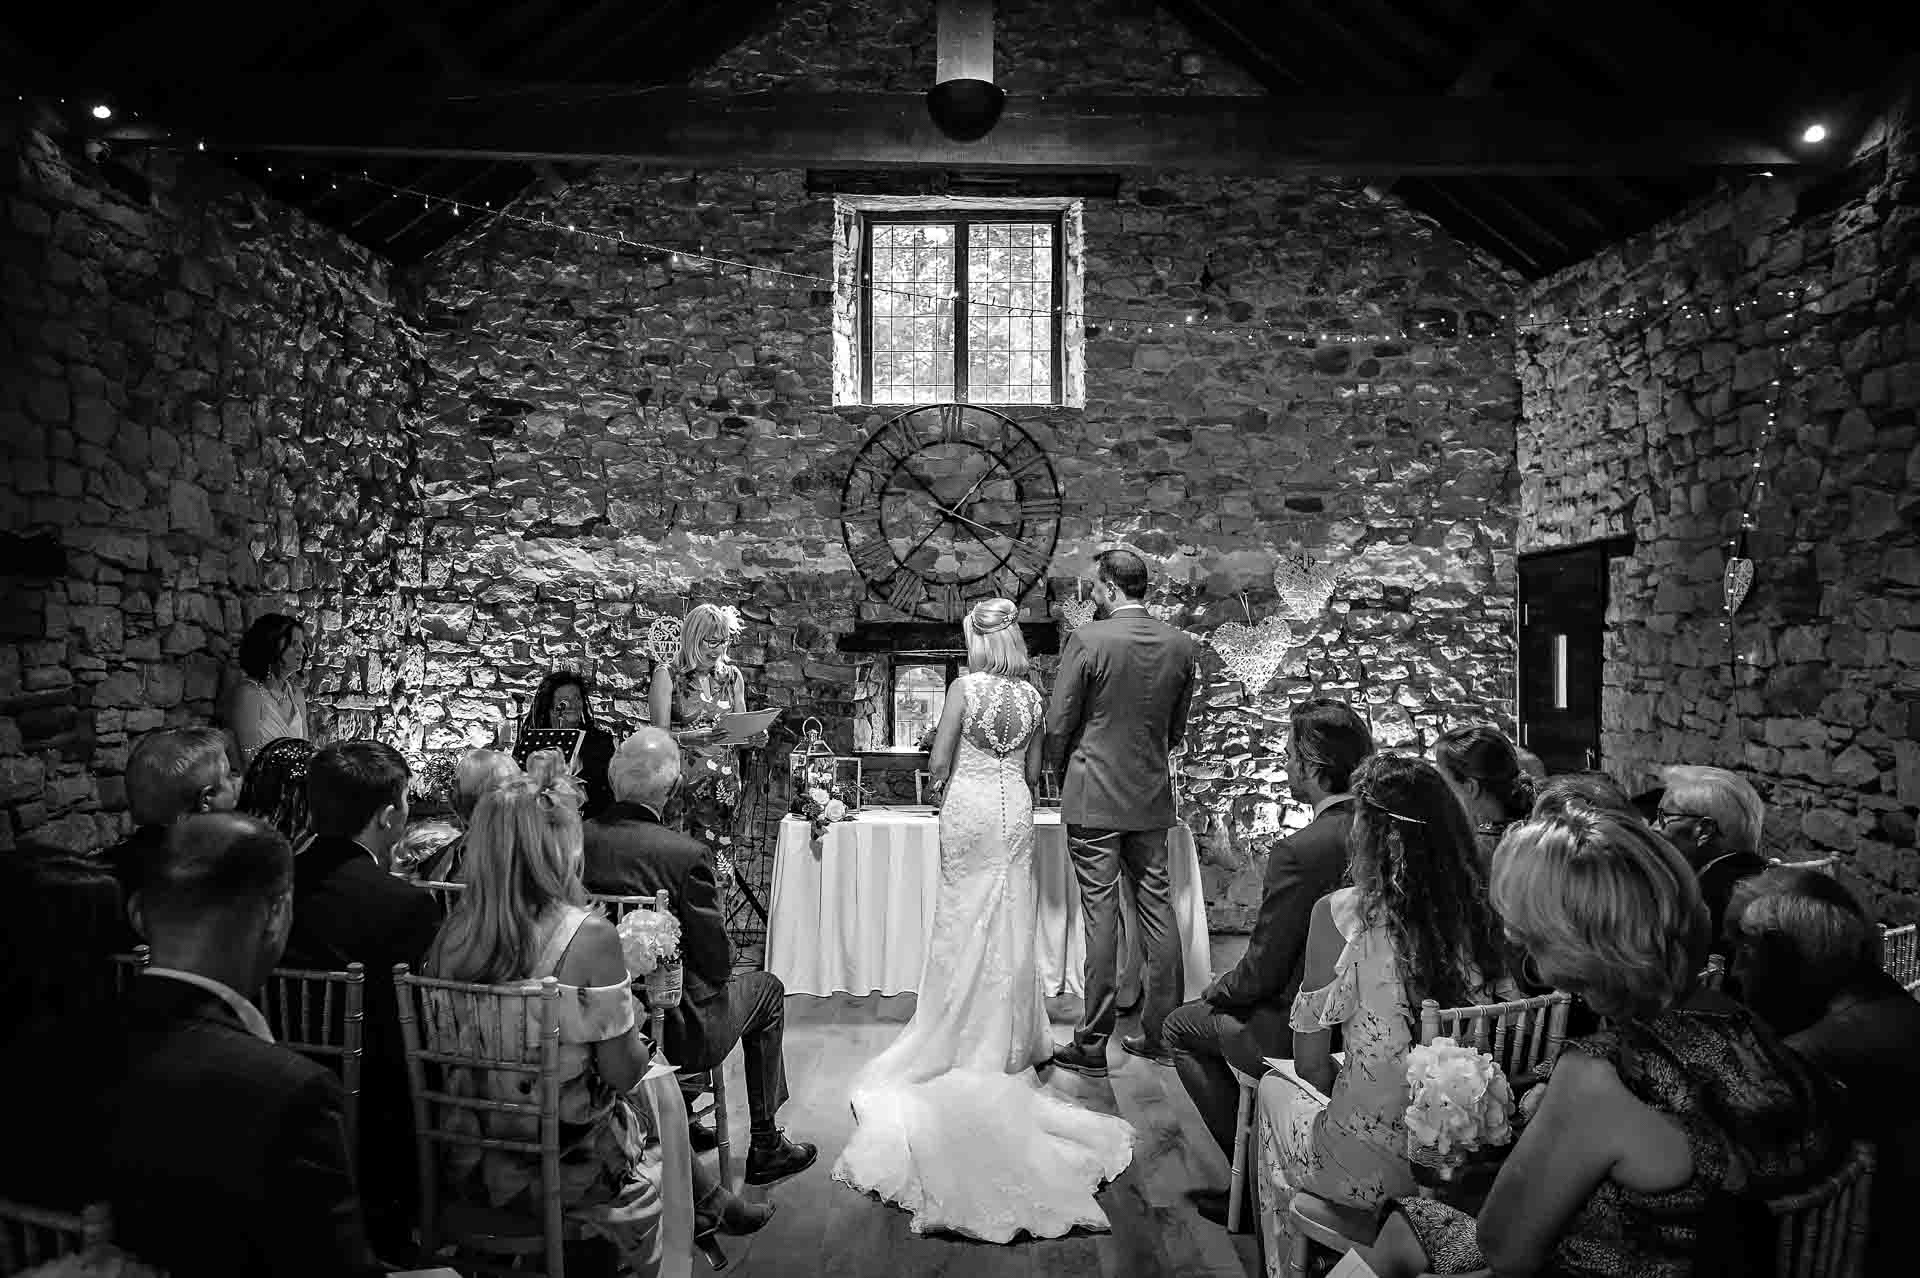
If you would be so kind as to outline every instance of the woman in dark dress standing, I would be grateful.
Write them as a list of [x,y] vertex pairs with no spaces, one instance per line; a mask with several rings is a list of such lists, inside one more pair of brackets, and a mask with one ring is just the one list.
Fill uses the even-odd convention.
[[[596,721],[591,705],[588,682],[582,675],[570,670],[556,670],[541,682],[523,726],[527,730],[553,729],[586,731],[575,769],[586,797],[581,816],[589,821],[613,801],[607,770],[617,744],[611,732]],[[525,749],[523,731],[521,749]]]

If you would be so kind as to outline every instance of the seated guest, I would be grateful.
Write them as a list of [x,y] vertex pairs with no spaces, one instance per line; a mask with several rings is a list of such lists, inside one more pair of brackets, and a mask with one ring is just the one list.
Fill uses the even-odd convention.
[[1562,815],[1575,803],[1640,819],[1639,811],[1620,784],[1605,772],[1590,771],[1557,775],[1539,782],[1531,817],[1540,818]]
[[[467,885],[432,948],[425,974],[447,980],[495,985],[555,977],[561,982],[561,1196],[567,1214],[613,1245],[625,1273],[652,1274],[660,1267],[661,1157],[649,1115],[629,1096],[649,1067],[650,1047],[640,1033],[622,945],[613,925],[587,904],[579,875],[581,851],[580,794],[559,752],[541,751],[530,756],[527,776],[511,776],[488,790],[479,803],[469,839]],[[457,1196],[531,1216],[538,1214],[539,1154],[451,1145],[444,1156]],[[695,1160],[696,1230],[751,1233],[773,1213],[770,1205],[749,1203],[725,1190],[704,1163]],[[532,1122],[523,1118],[482,1115],[471,1134],[506,1140],[533,1140]],[[503,1075],[449,1080],[454,1089],[504,1088],[500,1099],[519,1099],[520,1078]]]
[[295,863],[293,921],[284,959],[286,967],[337,971],[357,960],[365,970],[364,1068],[357,1165],[372,1238],[383,1256],[402,1253],[412,1220],[414,1189],[414,1144],[396,1002],[390,977],[394,965],[404,963],[418,970],[442,920],[432,895],[390,874],[392,852],[406,828],[409,767],[397,751],[382,743],[358,740],[329,744],[315,753],[308,766],[309,806],[315,837]]
[[129,900],[138,887],[142,860],[156,853],[170,826],[190,813],[233,810],[239,790],[229,762],[224,738],[218,730],[206,726],[156,729],[141,736],[129,755],[124,780],[130,814],[135,826],[127,838],[100,854],[122,887],[124,900]]
[[607,778],[608,764],[614,752],[615,742],[611,733],[597,722],[590,703],[588,683],[580,674],[566,669],[550,673],[540,684],[523,725],[521,758],[525,757],[524,730],[552,729],[585,731],[585,736],[573,768],[584,786],[586,797],[582,816],[590,820],[613,801]]
[[1472,820],[1484,864],[1490,863],[1492,852],[1509,825],[1528,816],[1535,802],[1535,779],[1523,770],[1510,739],[1490,725],[1474,725],[1443,734],[1434,746],[1434,760],[1460,796]]
[[[462,752],[454,764],[451,803],[456,821],[463,830],[469,828],[481,796],[522,772],[509,755],[487,748],[473,748]],[[467,836],[463,833],[417,866],[416,877],[424,881],[460,882]]]
[[37,1025],[82,1021],[117,1002],[118,971],[112,958],[130,933],[118,882],[99,860],[46,844],[26,840],[0,856],[0,1048]]
[[1751,784],[1735,774],[1717,767],[1675,766],[1665,769],[1666,784],[1652,825],[1693,865],[1709,917],[1713,951],[1724,954],[1724,916],[1733,888],[1739,881],[1768,868],[1759,851],[1764,813],[1763,803]]
[[281,738],[267,744],[255,753],[242,781],[237,808],[242,813],[268,822],[287,838],[298,855],[312,835],[308,811],[307,772],[315,748],[303,738]]
[[1920,1052],[1920,1004],[1881,967],[1880,934],[1857,900],[1839,881],[1818,871],[1776,867],[1742,882],[1734,891],[1726,922],[1732,956],[1728,973],[1735,992],[1800,1055],[1844,1085],[1851,1133],[1876,1145],[1866,1272],[1869,1278],[1887,1278],[1912,1271],[1911,1247],[1897,1223],[1906,1207],[1920,1196],[1920,1113],[1910,1095]]
[[[1351,795],[1347,793],[1351,773],[1374,748],[1366,723],[1350,706],[1338,700],[1315,698],[1296,705],[1291,712],[1286,776],[1292,797],[1312,808],[1312,822],[1279,842],[1269,851],[1260,906],[1244,956],[1231,971],[1214,981],[1199,1000],[1176,1009],[1166,1020],[1162,1037],[1184,1087],[1222,1150],[1231,1151],[1239,1092],[1230,1065],[1255,1076],[1265,1072],[1264,1056],[1293,1056],[1290,1012],[1300,985],[1310,920],[1316,901],[1339,886],[1347,869]],[[1224,1219],[1224,1196],[1197,1199],[1203,1214]]]
[[768,1184],[802,1171],[816,1160],[816,1146],[787,1140],[774,1117],[788,1095],[783,1053],[785,991],[778,978],[761,970],[733,975],[733,954],[720,907],[713,854],[699,840],[663,825],[662,813],[680,778],[680,750],[669,733],[649,726],[634,733],[617,750],[609,772],[617,802],[585,828],[584,878],[589,892],[618,895],[651,895],[664,888],[682,928],[683,998],[666,1016],[664,1048],[668,1059],[684,1072],[717,1069],[737,1042],[743,1045],[752,1136],[745,1177],[751,1184]]
[[[1322,898],[1313,908],[1302,987],[1292,1010],[1294,1070],[1306,1089],[1280,1073],[1262,1080],[1260,1098],[1263,1112],[1276,1115],[1281,1173],[1291,1190],[1313,1194],[1342,1207],[1372,1210],[1386,1198],[1415,1190],[1408,1154],[1406,1060],[1414,1043],[1423,999],[1445,1008],[1513,999],[1519,993],[1505,975],[1499,923],[1488,904],[1476,843],[1456,794],[1437,768],[1413,755],[1382,753],[1363,762],[1354,774],[1350,859],[1351,885]],[[1345,1058],[1336,1068],[1331,1035],[1342,1031]]]
[[1568,1041],[1552,1070],[1541,1102],[1499,1172],[1477,1220],[1435,1200],[1399,1198],[1366,1258],[1380,1278],[1491,1269],[1498,1274],[1548,1273],[1576,1278],[1770,1273],[1764,1256],[1755,1268],[1744,1242],[1771,1251],[1772,1230],[1735,1217],[1729,1193],[1761,1198],[1791,1191],[1830,1171],[1845,1153],[1831,1089],[1738,1003],[1696,983],[1710,935],[1695,876],[1681,855],[1641,823],[1607,812],[1586,810],[1515,826],[1494,856],[1492,901],[1510,936],[1523,945],[1547,982],[1588,1002],[1607,1019],[1607,1029]]
[[308,739],[307,705],[302,680],[307,654],[305,630],[297,618],[270,612],[253,621],[242,640],[237,658],[243,677],[230,688],[220,716],[237,747],[239,767],[248,766],[256,752],[269,743],[282,738]]
[[151,947],[151,965],[136,979],[118,1017],[68,1027],[60,1038],[5,1062],[16,1107],[0,1167],[0,1195],[67,1209],[103,1201],[111,1211],[114,1243],[147,1265],[176,1274],[371,1275],[383,1272],[368,1249],[344,1137],[342,1091],[331,1070],[275,1043],[264,1017],[241,991],[259,991],[279,956],[291,918],[292,855],[285,839],[262,822],[230,813],[190,817],[174,826],[151,859],[134,908]]

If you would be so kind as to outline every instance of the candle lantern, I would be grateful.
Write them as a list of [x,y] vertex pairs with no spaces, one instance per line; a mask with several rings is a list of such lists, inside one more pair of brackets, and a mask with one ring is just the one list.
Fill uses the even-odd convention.
[[810,717],[803,724],[802,739],[790,755],[790,787],[795,796],[824,790],[830,799],[838,799],[850,813],[860,806],[862,791],[862,764],[860,758],[838,756],[824,740],[824,728],[820,720]]

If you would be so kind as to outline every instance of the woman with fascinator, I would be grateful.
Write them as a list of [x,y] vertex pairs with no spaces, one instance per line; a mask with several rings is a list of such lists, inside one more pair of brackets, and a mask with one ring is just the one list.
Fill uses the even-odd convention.
[[850,1098],[858,1124],[833,1172],[843,1184],[877,1194],[911,1212],[914,1233],[948,1232],[1004,1244],[1023,1232],[1035,1237],[1060,1237],[1076,1227],[1103,1230],[1109,1225],[1093,1194],[1131,1162],[1132,1128],[1122,1119],[1088,1110],[1045,1087],[1035,1072],[1053,1053],[1036,956],[1037,884],[1033,860],[1033,788],[1040,774],[1044,702],[1028,679],[1028,660],[1013,601],[993,598],[973,605],[963,622],[970,669],[949,687],[929,762],[936,786],[945,790],[940,813],[941,886],[914,1016],[897,1040],[854,1078]]
[[[656,662],[649,691],[650,718],[654,726],[670,731],[681,748],[683,788],[680,794],[680,814],[685,829],[714,851],[724,867],[732,845],[741,786],[739,751],[725,741],[719,722],[722,716],[747,710],[744,672],[728,660],[728,649],[742,627],[733,608],[706,604],[692,608],[683,622],[679,652],[671,662]],[[765,733],[748,744],[765,745]]]
[[[1260,1105],[1273,1115],[1287,1187],[1348,1208],[1371,1210],[1390,1197],[1410,1194],[1416,1189],[1408,1154],[1406,1068],[1423,999],[1446,1007],[1495,1002],[1520,996],[1505,972],[1500,925],[1489,905],[1473,829],[1449,782],[1433,764],[1409,754],[1379,753],[1367,758],[1352,775],[1354,810],[1348,844],[1351,883],[1318,900],[1311,915],[1303,980],[1292,1010],[1294,1072],[1270,1074],[1261,1084]],[[1345,1063],[1335,1064],[1331,1034],[1336,1027],[1343,1032]]]
[[284,737],[267,743],[255,752],[245,774],[237,803],[239,812],[271,823],[291,844],[297,855],[312,837],[309,821],[307,778],[308,766],[316,748],[304,738]]

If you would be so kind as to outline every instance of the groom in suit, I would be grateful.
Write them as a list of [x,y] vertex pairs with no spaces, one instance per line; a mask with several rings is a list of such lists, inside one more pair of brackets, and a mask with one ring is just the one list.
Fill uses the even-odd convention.
[[1145,562],[1132,550],[1114,549],[1097,556],[1094,595],[1098,618],[1073,633],[1062,656],[1048,715],[1045,752],[1049,769],[1063,773],[1062,810],[1081,894],[1086,933],[1085,1010],[1072,1043],[1057,1049],[1053,1064],[1088,1077],[1107,1075],[1106,1046],[1116,1024],[1120,877],[1124,874],[1134,894],[1147,951],[1141,1034],[1122,1039],[1121,1048],[1135,1055],[1170,1064],[1161,1042],[1161,1025],[1176,1003],[1181,983],[1180,956],[1167,863],[1167,831],[1176,821],[1169,767],[1169,754],[1182,740],[1192,687],[1196,645],[1182,633],[1154,618],[1143,604],[1149,580]]

